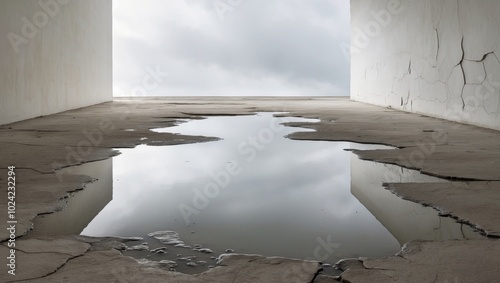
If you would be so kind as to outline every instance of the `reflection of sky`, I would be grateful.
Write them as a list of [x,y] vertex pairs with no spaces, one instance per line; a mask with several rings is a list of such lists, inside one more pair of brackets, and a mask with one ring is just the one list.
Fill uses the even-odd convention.
[[[124,153],[114,159],[114,199],[86,228],[82,234],[96,236],[143,236],[151,232],[161,230],[176,230],[188,244],[201,243],[220,253],[229,247],[240,252],[301,258],[313,257],[318,237],[325,239],[330,236],[333,241],[341,245],[331,259],[332,263],[341,257],[360,256],[381,256],[395,253],[400,245],[350,192],[350,153],[343,150],[350,147],[350,143],[295,141],[282,137],[292,132],[305,129],[277,127],[277,122],[304,121],[300,119],[274,118],[271,114],[263,113],[257,116],[215,117],[193,121],[165,130],[185,134],[216,136],[224,140],[207,143],[160,147],[140,146],[134,149],[120,150]],[[238,163],[242,169],[241,174],[231,177],[231,182],[196,215],[192,215],[188,227],[179,209],[179,204],[193,206],[194,188],[203,190],[204,186],[212,181],[210,175],[224,170],[229,162]],[[258,136],[264,129],[275,129],[274,138],[262,151],[258,151],[255,159],[250,162],[238,150],[242,142],[248,142],[248,136]],[[247,143],[244,148],[251,148]]]

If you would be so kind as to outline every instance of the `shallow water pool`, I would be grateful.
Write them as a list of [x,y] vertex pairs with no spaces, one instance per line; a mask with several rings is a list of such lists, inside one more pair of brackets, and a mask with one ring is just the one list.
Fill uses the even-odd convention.
[[[113,159],[81,165],[76,171],[99,179],[70,199],[66,210],[52,215],[37,217],[34,234],[80,234],[93,236],[143,237],[141,241],[129,243],[133,248],[125,254],[156,261],[167,260],[176,262],[170,266],[185,273],[197,273],[215,265],[215,257],[223,253],[232,252],[318,260],[331,265],[343,258],[360,257],[380,257],[397,253],[403,244],[413,239],[454,239],[480,237],[472,229],[449,218],[439,217],[435,210],[400,199],[382,187],[383,182],[445,182],[439,179],[395,166],[359,160],[349,149],[391,149],[384,146],[355,144],[338,142],[296,141],[284,137],[292,132],[309,130],[282,126],[283,122],[317,122],[299,118],[277,118],[271,113],[260,113],[254,116],[212,117],[201,120],[182,121],[178,126],[154,131],[218,137],[220,141],[182,145],[157,147],[143,145],[133,149],[119,149],[123,153]],[[161,247],[168,247],[164,250],[149,251]],[[72,222],[75,217],[82,220]]]

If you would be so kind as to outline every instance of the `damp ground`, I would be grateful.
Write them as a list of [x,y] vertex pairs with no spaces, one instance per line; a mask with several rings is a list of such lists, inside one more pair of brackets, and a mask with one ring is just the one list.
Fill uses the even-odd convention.
[[97,179],[86,188],[71,197],[65,211],[38,217],[32,235],[80,234],[99,237],[109,236],[142,238],[130,242],[126,254],[141,260],[145,264],[155,264],[186,273],[199,273],[215,265],[219,256],[225,253],[236,253],[318,260],[324,263],[327,273],[336,273],[330,266],[342,258],[364,257],[375,258],[396,254],[406,242],[417,239],[443,240],[481,237],[468,226],[458,223],[454,219],[440,216],[434,209],[401,199],[383,188],[382,183],[399,182],[447,182],[408,169],[358,159],[351,149],[388,149],[384,146],[337,142],[297,141],[286,138],[289,133],[311,130],[282,126],[287,122],[317,122],[298,118],[276,118],[271,112],[249,116],[210,117],[206,119],[180,121],[179,126],[154,130],[187,135],[201,135],[220,138],[218,141],[174,146],[139,146],[133,149],[119,149],[122,154],[112,159],[90,163],[72,169],[72,173],[87,174]]

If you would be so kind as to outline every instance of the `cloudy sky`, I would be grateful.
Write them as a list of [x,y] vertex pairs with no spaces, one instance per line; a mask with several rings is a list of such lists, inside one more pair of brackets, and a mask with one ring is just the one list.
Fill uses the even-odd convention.
[[[349,42],[349,0],[177,0],[173,1],[155,0],[143,0],[139,7],[136,0],[114,0],[114,96],[139,96],[143,95],[160,96],[202,95],[265,96],[273,95],[342,96],[349,94],[349,63],[342,53],[340,45]],[[147,76],[152,73],[156,73],[158,84]]]

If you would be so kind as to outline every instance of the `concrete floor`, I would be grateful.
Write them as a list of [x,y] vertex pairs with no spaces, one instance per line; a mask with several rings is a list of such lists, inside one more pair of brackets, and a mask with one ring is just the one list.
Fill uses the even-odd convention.
[[[0,126],[0,181],[4,197],[0,198],[1,207],[7,209],[7,166],[16,166],[16,276],[9,275],[7,265],[2,265],[0,277],[1,282],[213,282],[313,282],[472,282],[496,282],[500,274],[497,268],[500,264],[500,210],[500,132],[353,102],[342,98],[225,98],[120,99],[109,103],[3,126]],[[406,199],[436,208],[443,214],[467,223],[479,230],[485,235],[484,239],[440,242],[418,241],[408,243],[398,255],[380,259],[363,259],[347,260],[339,264],[344,271],[340,278],[316,277],[320,263],[236,255],[225,259],[221,266],[198,276],[193,276],[169,272],[153,266],[139,265],[135,260],[121,255],[120,250],[124,249],[123,239],[97,239],[75,236],[30,239],[22,238],[32,227],[32,220],[38,215],[60,210],[68,193],[80,190],[93,177],[53,173],[55,169],[108,158],[118,153],[112,148],[129,148],[142,144],[161,146],[212,140],[208,137],[177,136],[152,132],[149,129],[170,126],[179,118],[196,118],[213,115],[244,115],[262,111],[289,112],[288,116],[296,116],[321,119],[318,124],[293,125],[313,128],[318,131],[292,134],[290,138],[307,140],[347,141],[392,145],[399,149],[360,151],[355,152],[362,158],[416,169],[430,175],[453,179],[452,183],[411,184],[399,183],[386,185],[389,190]],[[3,258],[9,255],[9,229],[0,229],[0,236],[3,242],[0,250]],[[6,210],[2,215],[2,224],[7,222]]]

